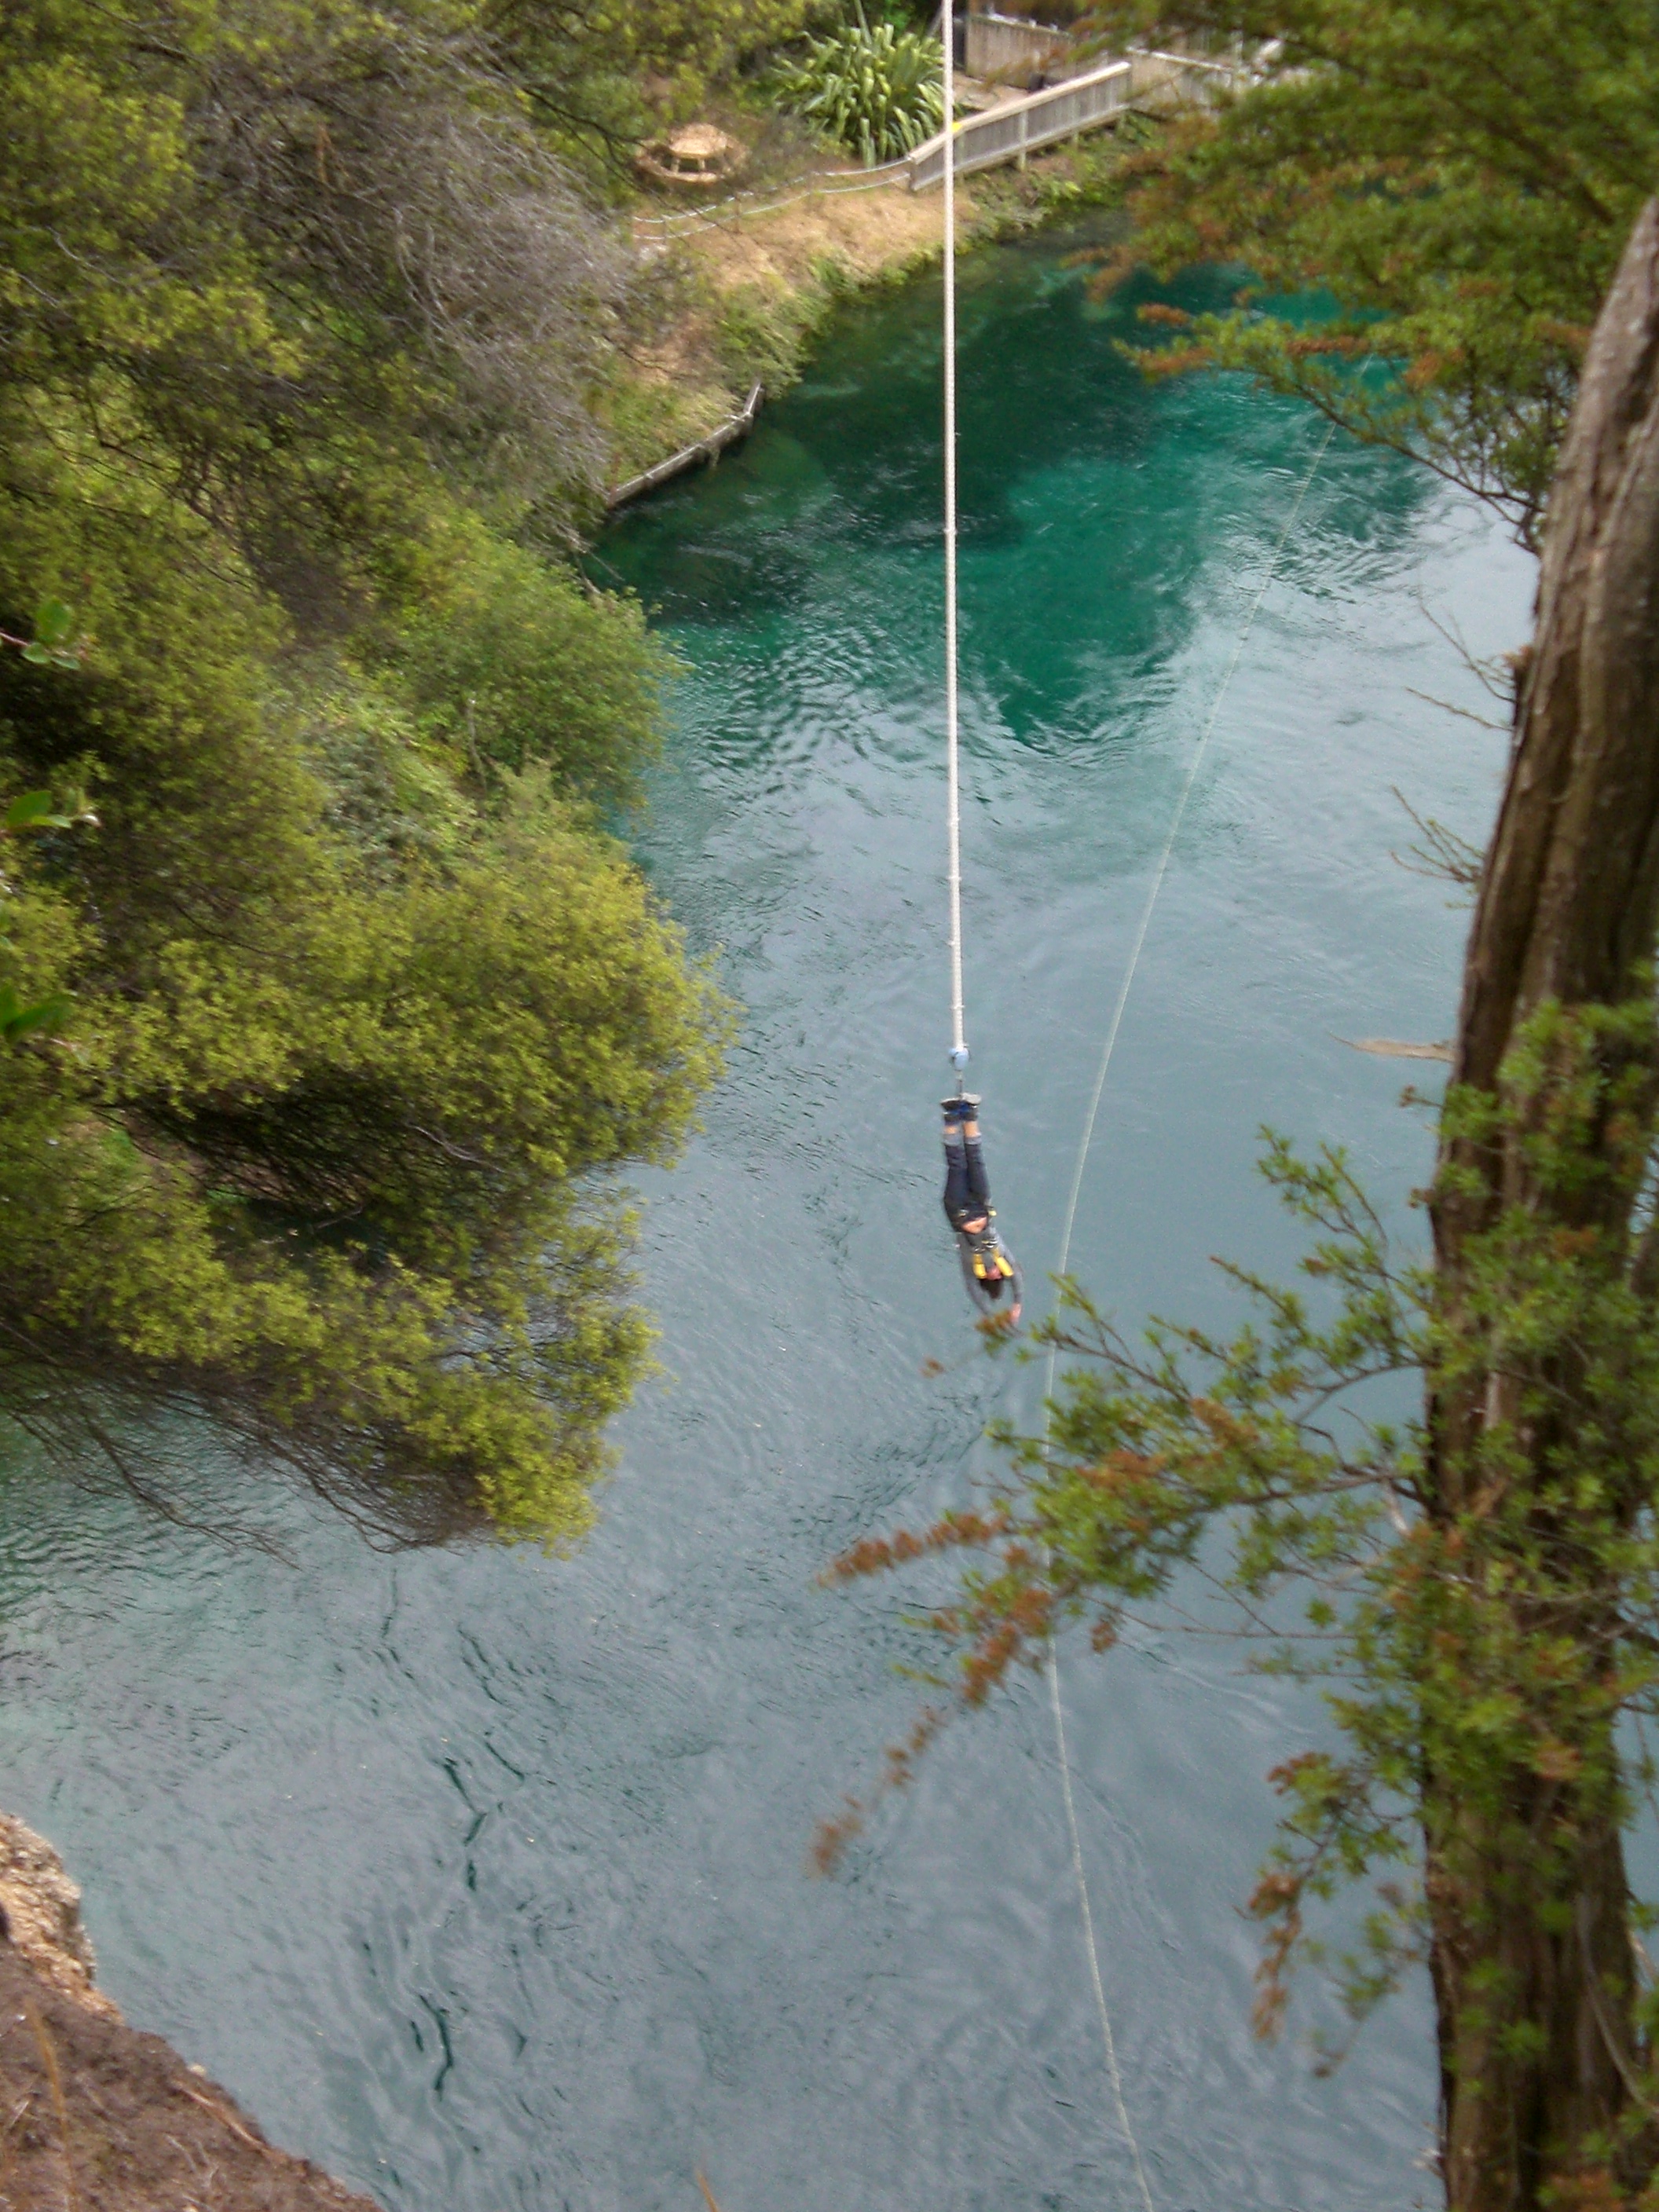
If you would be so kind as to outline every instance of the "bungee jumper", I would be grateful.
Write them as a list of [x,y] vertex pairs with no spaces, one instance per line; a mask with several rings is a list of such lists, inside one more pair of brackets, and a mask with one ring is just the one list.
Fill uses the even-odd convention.
[[943,1101],[945,1179],[943,1199],[944,1211],[956,1237],[963,1279],[970,1297],[981,1312],[1012,1325],[1018,1321],[1023,1301],[1023,1284],[1018,1266],[1003,1244],[995,1224],[978,1120],[979,1096],[963,1092]]

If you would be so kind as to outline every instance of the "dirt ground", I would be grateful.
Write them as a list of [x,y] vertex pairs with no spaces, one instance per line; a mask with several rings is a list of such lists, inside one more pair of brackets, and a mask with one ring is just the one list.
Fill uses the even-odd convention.
[[[642,271],[655,270],[662,296],[654,331],[629,348],[629,369],[618,382],[609,408],[617,480],[712,433],[735,412],[754,380],[775,395],[792,380],[814,331],[838,295],[908,274],[937,252],[941,241],[941,196],[910,193],[902,184],[854,191],[803,192],[803,179],[782,179],[757,198],[711,213],[711,219],[661,239],[647,213],[635,230]],[[957,194],[957,236],[970,233],[977,210],[969,192]]]
[[107,2011],[97,2011],[41,1980],[9,1943],[0,1946],[0,2212],[378,2212],[371,2199],[352,2193],[310,2163],[274,2148],[225,2091],[193,2069],[161,2038],[133,2031]]
[[379,2212],[371,2199],[350,2192],[312,2164],[276,2149],[232,2098],[157,2037],[131,2029],[110,1999],[94,1986],[92,1954],[80,1920],[80,1894],[50,1845],[20,1822],[0,1814],[0,2212]]
[[[938,249],[941,242],[942,198],[938,191],[916,194],[900,185],[865,191],[814,196],[766,213],[698,229],[684,241],[685,249],[722,291],[751,283],[793,288],[806,283],[824,262],[834,263],[854,283],[869,283],[911,266]],[[970,192],[961,187],[957,195],[958,235],[969,230],[976,215]]]

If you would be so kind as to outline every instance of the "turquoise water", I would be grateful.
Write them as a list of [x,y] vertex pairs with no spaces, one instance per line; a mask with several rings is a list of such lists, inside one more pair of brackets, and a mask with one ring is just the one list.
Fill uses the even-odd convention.
[[[687,665],[641,848],[659,889],[748,1010],[731,1073],[683,1167],[642,1179],[646,1291],[662,1323],[662,1373],[617,1427],[621,1459],[595,1538],[568,1561],[483,1550],[387,1559],[255,1472],[234,1478],[289,1559],[233,1550],[20,1476],[0,1522],[0,1800],[52,1836],[84,1884],[106,1982],[126,2008],[235,2088],[271,2130],[405,2212],[696,2212],[699,2167],[726,2212],[1019,2212],[1139,2202],[1102,2062],[1043,1690],[1033,1680],[945,1740],[831,1882],[805,1875],[812,1825],[866,1779],[920,1694],[895,1667],[927,1656],[895,1588],[826,1592],[817,1571],[854,1536],[961,1498],[988,1466],[975,1437],[993,1411],[1030,1412],[1031,1373],[979,1359],[937,1202],[935,1103],[945,1077],[933,287],[854,309],[744,452],[623,520],[599,556],[649,599]],[[1259,1123],[1345,1142],[1393,1211],[1428,1161],[1425,1123],[1397,1096],[1435,1070],[1356,1054],[1341,1038],[1447,1035],[1464,917],[1391,857],[1413,835],[1392,792],[1473,836],[1492,811],[1504,740],[1413,696],[1486,703],[1437,623],[1489,653],[1524,635],[1531,568],[1481,513],[1404,465],[1335,441],[1323,459],[1232,680],[1147,941],[1083,1184],[1074,1265],[1119,1313],[1225,1314],[1210,1253],[1282,1267],[1293,1249],[1252,1171]],[[969,1024],[1002,1218],[1036,1283],[1052,1261],[1100,1042],[1172,805],[1323,426],[1231,382],[1145,386],[1112,349],[1131,302],[1096,309],[1054,240],[975,256],[963,268],[963,599]],[[1315,1708],[1242,1672],[1237,1650],[1146,1632],[1108,1663],[1068,1651],[1065,1680],[1082,1831],[1128,2107],[1158,2209],[1405,2207],[1422,2199],[1432,2093],[1424,1992],[1407,1990],[1332,2079],[1316,2078],[1305,2037],[1330,2014],[1310,1987],[1290,2039],[1267,2050],[1247,2033],[1253,1936],[1237,1911],[1272,1826],[1265,1770],[1319,1733]],[[225,1473],[183,1437],[205,1486]]]

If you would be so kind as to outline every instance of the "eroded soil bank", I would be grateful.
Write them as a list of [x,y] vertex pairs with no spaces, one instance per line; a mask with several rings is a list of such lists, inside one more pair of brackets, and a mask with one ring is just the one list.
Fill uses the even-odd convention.
[[21,1822],[0,1814],[0,2212],[378,2212],[371,2200],[349,2191],[311,2163],[275,2148],[228,2094],[158,2037],[132,2030],[94,1983],[93,1954],[80,1918],[80,1894],[50,1845]]
[[[934,260],[942,248],[942,204],[939,192],[911,193],[902,182],[854,191],[812,189],[805,176],[781,179],[762,193],[723,204],[694,223],[684,209],[670,206],[636,217],[635,241],[645,273],[645,312],[625,368],[602,403],[613,441],[613,482],[645,470],[711,433],[736,411],[754,381],[775,399],[795,380],[830,314],[848,295],[899,284]],[[1034,159],[1024,173],[1010,168],[978,174],[957,190],[958,248],[988,242],[1074,213],[1099,193],[1118,156],[1111,134],[1106,133]],[[679,226],[661,235],[661,214]]]

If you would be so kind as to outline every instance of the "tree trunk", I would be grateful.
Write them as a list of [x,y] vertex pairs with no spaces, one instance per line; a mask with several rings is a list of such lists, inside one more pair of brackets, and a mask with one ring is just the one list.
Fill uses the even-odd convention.
[[[1595,330],[1552,495],[1543,550],[1534,650],[1519,694],[1511,766],[1468,945],[1453,1081],[1496,1097],[1517,1029],[1543,1006],[1620,1007],[1647,994],[1659,909],[1659,201],[1640,216]],[[1631,2106],[1638,2056],[1620,1809],[1606,1735],[1578,1772],[1574,1747],[1557,1777],[1523,1768],[1479,1807],[1430,1767],[1424,1790],[1432,1973],[1440,2022],[1444,2177],[1453,2212],[1531,2212],[1549,2183],[1609,2162],[1596,2139],[1609,2139]],[[1569,1227],[1629,1237],[1633,1194],[1626,1179],[1607,1175],[1568,1192],[1542,1187],[1517,1136],[1499,1129],[1444,1139],[1433,1218],[1442,1310],[1455,1319],[1469,1288],[1471,1242],[1516,1207]],[[1482,1431],[1505,1422],[1539,1468],[1549,1438],[1517,1429],[1514,1380],[1495,1370],[1442,1389],[1429,1405],[1430,1516],[1449,1527],[1478,1509],[1468,1492]]]
[[1577,1813],[1567,1792],[1520,1775],[1507,1819],[1472,1820],[1465,1802],[1430,1801],[1429,1898],[1431,1972],[1439,2027],[1442,2082],[1442,2160],[1449,2205],[1460,2212],[1531,2212],[1552,2180],[1559,2184],[1592,2167],[1622,2180],[1630,2148],[1613,2146],[1637,2070],[1628,1893],[1620,1826],[1615,1816],[1574,1820],[1583,1836],[1560,1925],[1561,1884],[1541,1879],[1535,1860],[1553,1850],[1552,1824]]

